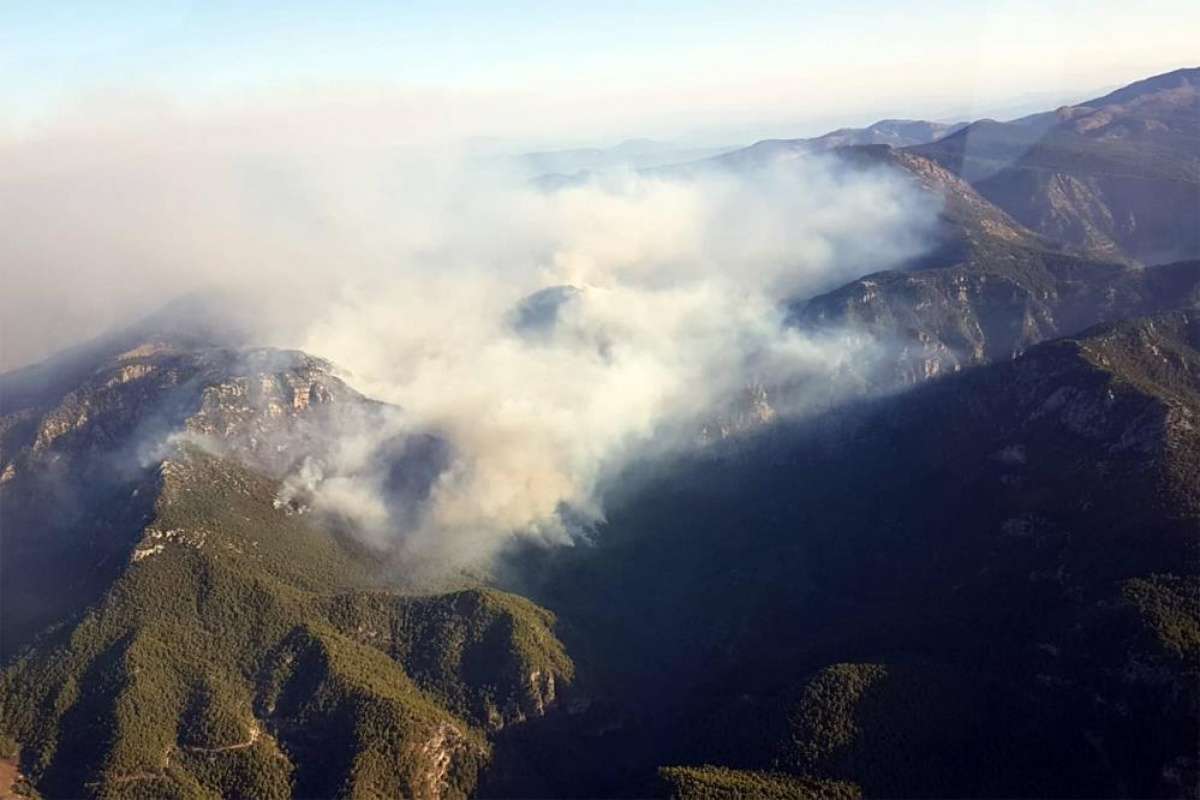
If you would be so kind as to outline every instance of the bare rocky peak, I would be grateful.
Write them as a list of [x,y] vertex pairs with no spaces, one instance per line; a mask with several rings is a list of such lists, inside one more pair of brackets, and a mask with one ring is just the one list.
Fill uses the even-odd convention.
[[[265,348],[189,347],[169,337],[153,336],[103,360],[83,376],[74,363],[38,365],[37,369],[52,377],[44,391],[25,395],[19,408],[8,407],[0,418],[0,473],[11,478],[28,467],[102,454],[122,453],[130,462],[151,462],[172,436],[189,435],[277,473],[301,456],[295,450],[317,442],[334,413],[366,413],[375,406],[336,377],[329,362],[295,351]],[[79,381],[70,387],[61,384],[56,368]]]
[[941,123],[919,120],[888,119],[879,121],[865,128],[843,128],[806,141],[812,149],[823,150],[846,146],[865,145],[885,145],[893,147],[902,147],[930,142],[955,132],[963,127],[965,123]]

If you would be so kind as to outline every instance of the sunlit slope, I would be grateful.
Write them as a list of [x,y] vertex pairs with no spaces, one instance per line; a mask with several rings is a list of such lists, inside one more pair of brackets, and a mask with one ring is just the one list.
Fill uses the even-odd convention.
[[163,462],[154,485],[153,516],[128,554],[122,572],[93,608],[45,635],[6,668],[0,681],[0,727],[23,745],[24,770],[47,796],[180,797],[391,796],[464,797],[490,755],[484,732],[546,711],[572,676],[572,664],[553,635],[554,617],[519,598],[486,590],[465,590],[441,596],[403,597],[382,591],[378,566],[370,554],[274,504],[278,483],[235,462],[184,447]]

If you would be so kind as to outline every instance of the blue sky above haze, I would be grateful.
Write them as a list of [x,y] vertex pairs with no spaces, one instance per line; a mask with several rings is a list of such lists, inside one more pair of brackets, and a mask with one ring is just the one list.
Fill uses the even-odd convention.
[[564,137],[574,124],[605,134],[641,135],[710,127],[822,124],[902,113],[931,115],[1002,112],[1027,93],[1066,98],[1196,61],[1195,32],[1200,29],[1200,4],[1192,2],[948,2],[936,0],[916,6],[870,0],[863,2],[565,2],[202,2],[125,0],[118,2],[14,2],[0,5],[0,80],[9,127],[40,119],[89,94],[116,92],[157,96],[193,110],[233,103],[256,104],[316,91],[447,93],[457,98],[454,115],[472,117],[462,127],[486,136],[497,104],[477,103],[479,98],[536,97],[560,112]]

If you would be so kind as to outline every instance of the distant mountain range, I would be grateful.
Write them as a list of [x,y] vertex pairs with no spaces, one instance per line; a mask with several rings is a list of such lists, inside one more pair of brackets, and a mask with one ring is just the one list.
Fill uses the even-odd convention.
[[1200,115],[1200,69],[1192,68],[1141,81],[1092,101],[1006,123],[982,120],[938,141],[914,148],[916,152],[944,166],[970,182],[986,198],[1037,233],[1071,247],[1154,264],[1200,255],[1200,229],[1194,212],[1200,192],[1200,140],[1197,136],[1197,119]]
[[[259,347],[243,333],[213,324],[202,303],[182,301],[140,323],[0,379],[0,778],[52,797],[680,797],[684,798],[1033,797],[1200,797],[1200,69],[1185,69],[1139,82],[1087,103],[1012,121],[949,126],[899,121],[713,155],[675,171],[764,169],[778,158],[830,157],[843,169],[890,170],[941,203],[934,246],[904,269],[868,274],[823,294],[786,301],[787,324],[805,330],[854,330],[890,349],[848,402],[799,420],[768,413],[787,380],[748,388],[754,411],[695,451],[628,465],[587,545],[554,549],[515,542],[492,577],[460,575],[433,585],[399,584],[394,565],[281,491],[283,476],[352,421],[383,432],[390,409],[347,386],[330,363],[300,352]],[[391,437],[382,450],[396,499],[423,496],[453,446],[432,433]],[[523,336],[544,336],[576,289],[556,285],[515,307],[510,322]]]
[[891,147],[904,147],[928,143],[962,129],[966,123],[946,124],[915,120],[884,120],[863,128],[842,128],[814,138],[779,140],[763,140],[748,147],[713,157],[722,164],[734,168],[768,164],[778,159],[800,156],[828,151],[843,147],[866,145],[885,145]]
[[765,140],[745,148],[731,147],[689,148],[644,139],[628,140],[610,148],[589,148],[524,154],[517,159],[518,166],[535,177],[537,184],[550,188],[571,184],[592,174],[621,169],[650,171],[711,160],[733,167],[768,163],[778,158],[827,151],[850,145],[884,145],[900,147],[927,143],[962,128],[965,124],[945,124],[914,120],[884,120],[863,128],[842,128],[815,138],[783,140]]
[[[674,159],[658,158],[640,166],[650,171],[665,169],[674,173],[716,168],[739,170],[767,166],[777,161],[830,152],[855,158],[854,148],[877,145],[897,150],[885,157],[924,172],[910,157],[924,157],[961,179],[998,210],[1055,245],[1107,259],[1123,259],[1152,264],[1200,257],[1200,228],[1193,213],[1200,196],[1200,142],[1197,138],[1197,118],[1200,114],[1200,68],[1187,68],[1140,81],[1090,101],[1006,122],[991,120],[950,124],[913,120],[884,120],[867,127],[841,129],[813,138],[763,140],[750,146],[690,161],[667,149],[658,149],[659,156],[676,155]],[[589,172],[604,171],[604,161],[618,159],[624,144],[588,166],[555,169],[548,160],[539,184],[553,188],[586,178]]]
[[553,175],[570,175],[582,172],[598,172],[617,169],[645,169],[711,157],[734,148],[728,147],[700,147],[684,146],[647,139],[630,139],[608,148],[585,148],[527,153],[515,158],[518,168],[532,176]]

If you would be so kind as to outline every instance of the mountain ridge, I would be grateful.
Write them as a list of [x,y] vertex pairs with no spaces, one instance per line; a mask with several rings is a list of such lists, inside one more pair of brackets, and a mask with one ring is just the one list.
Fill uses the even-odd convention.
[[[401,538],[456,452],[448,433],[414,427],[403,410],[359,394],[334,364],[303,352],[260,347],[209,300],[194,297],[42,363],[0,376],[0,756],[46,797],[585,797],[1200,796],[1200,262],[1196,255],[1143,267],[1151,240],[1190,254],[1184,202],[1168,213],[1136,192],[1126,197],[1149,238],[1106,223],[1125,184],[1094,170],[1125,163],[1139,186],[1188,185],[1195,70],[1182,70],[1122,88],[1094,102],[1008,123],[981,121],[914,147],[839,143],[826,155],[841,169],[891,169],[943,204],[930,252],[899,269],[868,274],[818,295],[784,300],[785,324],[798,333],[846,331],[875,341],[880,363],[851,363],[860,392],[792,417],[771,407],[792,376],[767,374],[744,394],[750,410],[693,447],[631,459],[604,490],[603,513],[571,547],[549,548],[514,534],[491,573],[421,577],[396,553],[356,536],[356,522],[287,482],[306,463],[325,463],[340,437],[364,434],[378,449],[367,465]],[[579,289],[557,284],[523,298],[505,320],[511,334],[540,342]],[[1075,198],[1045,217],[1014,185],[1043,198],[1075,182],[1103,201],[1091,217]]]

